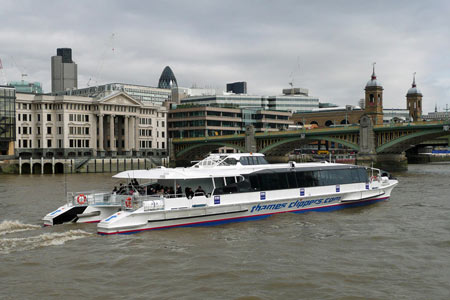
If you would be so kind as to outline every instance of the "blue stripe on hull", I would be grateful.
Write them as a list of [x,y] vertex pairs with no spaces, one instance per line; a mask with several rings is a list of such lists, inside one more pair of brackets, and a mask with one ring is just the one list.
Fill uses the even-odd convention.
[[177,227],[192,227],[209,226],[213,226],[231,223],[248,221],[259,220],[264,219],[271,216],[275,214],[284,213],[304,213],[313,211],[324,212],[328,212],[337,210],[345,208],[358,207],[368,205],[388,199],[390,197],[384,197],[371,200],[358,201],[356,202],[342,203],[338,205],[333,205],[321,207],[307,209],[303,209],[294,211],[289,211],[270,213],[260,215],[248,216],[233,218],[224,219],[183,224],[166,226],[155,228],[150,228],[134,230],[111,233],[103,233],[99,232],[100,235],[119,234],[133,234],[141,232],[141,231],[165,229]]

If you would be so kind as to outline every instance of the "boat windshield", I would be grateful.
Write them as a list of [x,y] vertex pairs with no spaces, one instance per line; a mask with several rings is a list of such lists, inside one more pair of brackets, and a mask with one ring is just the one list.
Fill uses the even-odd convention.
[[259,165],[268,164],[268,163],[264,157],[260,156],[244,156],[240,158],[239,162],[243,165]]

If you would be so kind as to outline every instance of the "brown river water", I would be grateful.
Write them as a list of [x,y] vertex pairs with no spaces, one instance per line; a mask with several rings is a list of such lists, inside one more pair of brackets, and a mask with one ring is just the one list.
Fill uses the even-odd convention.
[[400,182],[393,192],[390,200],[363,207],[346,209],[333,212],[315,212],[300,214],[281,214],[262,220],[207,227],[183,228],[149,231],[131,235],[100,236],[96,234],[96,224],[73,224],[42,228],[41,217],[64,203],[64,185],[70,191],[110,189],[115,183],[110,174],[36,175],[0,175],[0,299],[450,299],[450,164],[429,164],[425,165],[410,165],[407,172],[395,174]]

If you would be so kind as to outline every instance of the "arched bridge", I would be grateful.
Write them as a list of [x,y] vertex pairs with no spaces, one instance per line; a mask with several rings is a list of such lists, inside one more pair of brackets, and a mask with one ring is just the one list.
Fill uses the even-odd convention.
[[[360,136],[362,132],[360,126],[346,126],[335,128],[305,129],[289,131],[267,132],[261,132],[254,134],[254,140],[256,147],[256,152],[264,153],[267,156],[284,156],[300,146],[316,141],[328,141],[345,146],[358,152],[360,151],[361,141]],[[374,126],[373,129],[374,148],[376,154],[399,154],[416,145],[422,142],[442,136],[450,135],[449,129],[450,125],[450,121],[440,121],[438,122],[427,122],[405,123]],[[173,152],[175,160],[190,160],[205,156],[208,153],[216,149],[224,146],[233,148],[243,152],[249,151],[248,142],[246,143],[246,134],[234,134],[236,135],[217,136],[193,138],[178,138],[172,140]]]

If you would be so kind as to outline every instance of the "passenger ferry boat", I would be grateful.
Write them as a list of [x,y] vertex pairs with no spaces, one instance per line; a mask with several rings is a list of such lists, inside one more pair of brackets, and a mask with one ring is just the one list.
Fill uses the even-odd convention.
[[[398,184],[397,180],[382,176],[381,170],[352,165],[328,163],[307,163],[299,164],[292,162],[281,164],[268,164],[262,154],[242,153],[238,154],[213,154],[189,168],[160,168],[148,170],[124,171],[112,177],[119,179],[133,179],[135,190],[128,195],[104,195],[102,199],[108,198],[114,205],[109,209],[118,209],[116,205],[121,204],[120,210],[101,220],[97,227],[98,234],[134,233],[147,230],[186,226],[213,225],[232,222],[261,219],[274,214],[289,212],[300,213],[310,211],[329,211],[347,207],[364,205],[388,199],[393,188]],[[91,205],[81,214],[89,213],[88,209],[102,209],[106,206],[98,207],[94,200]],[[102,211],[97,217],[102,217],[106,214]],[[79,199],[79,195],[75,195],[73,199]]]

